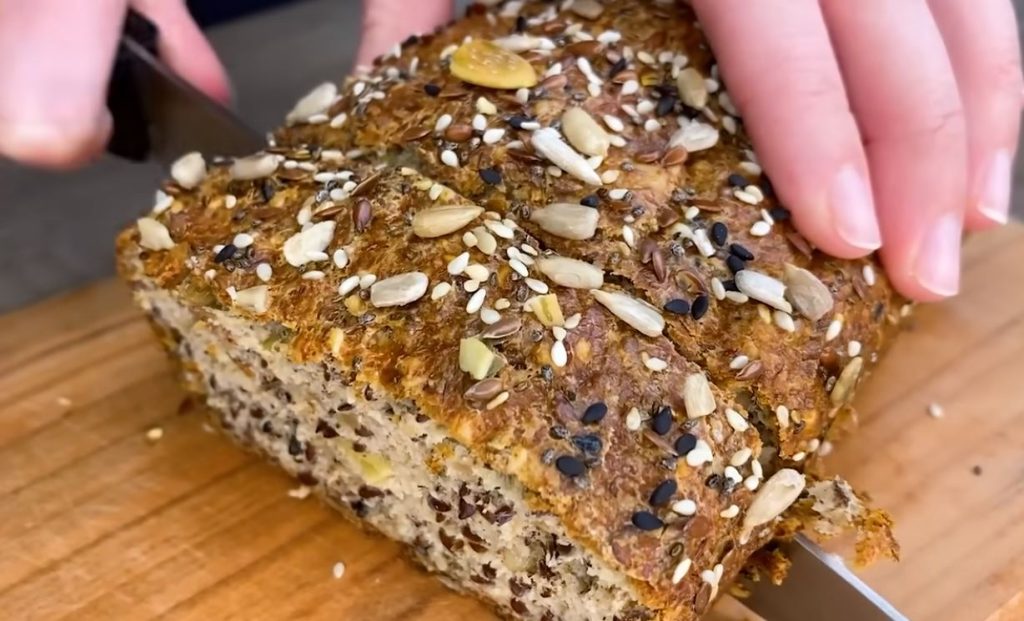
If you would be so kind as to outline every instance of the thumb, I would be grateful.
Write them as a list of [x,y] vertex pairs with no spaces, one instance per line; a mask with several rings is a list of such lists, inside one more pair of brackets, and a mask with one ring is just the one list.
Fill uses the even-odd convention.
[[411,34],[419,34],[428,32],[445,23],[452,17],[452,4],[450,0],[419,0],[413,3],[406,0],[364,0],[362,39],[357,57],[357,65],[371,65],[374,58],[390,50],[394,44]]

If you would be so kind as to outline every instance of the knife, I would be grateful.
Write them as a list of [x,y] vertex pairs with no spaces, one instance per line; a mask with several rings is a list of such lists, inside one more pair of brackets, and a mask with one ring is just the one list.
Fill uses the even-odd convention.
[[840,557],[826,552],[801,534],[783,547],[792,564],[783,585],[776,586],[767,581],[745,583],[751,592],[749,598],[740,601],[768,621],[908,621],[906,617],[847,568]]
[[157,45],[159,33],[155,25],[139,13],[129,10],[126,17],[108,89],[107,104],[114,120],[112,135],[107,147],[109,153],[134,161],[155,160],[167,166],[186,152],[199,151],[208,156],[241,156],[256,152],[266,147],[265,137],[249,127],[232,112],[179,77],[158,58]]

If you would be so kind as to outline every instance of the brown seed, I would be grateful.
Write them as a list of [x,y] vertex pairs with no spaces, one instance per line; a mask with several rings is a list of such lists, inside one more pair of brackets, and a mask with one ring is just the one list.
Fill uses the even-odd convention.
[[505,152],[512,158],[531,165],[547,163],[545,160],[532,153],[518,149],[510,149]]
[[468,91],[462,86],[458,84],[449,84],[444,87],[442,91],[437,96],[442,99],[449,99],[464,97]]
[[650,237],[646,237],[640,244],[640,251],[642,263],[646,264],[650,262],[658,247],[656,241]]
[[707,518],[700,515],[695,515],[688,520],[683,528],[683,535],[690,544],[702,541],[712,532],[712,522]]
[[298,168],[294,168],[290,169],[284,169],[279,171],[276,176],[280,179],[287,181],[298,181],[309,177],[310,173]]
[[448,127],[445,131],[445,139],[455,142],[464,142],[470,139],[473,134],[473,128],[467,124],[456,124]]
[[664,256],[660,247],[657,247],[652,256],[652,265],[655,275],[659,282],[665,282],[667,278],[667,273]]
[[400,139],[404,142],[409,142],[421,139],[430,133],[430,127],[412,127],[405,131]]
[[353,212],[353,222],[355,227],[358,232],[364,232],[369,226],[372,219],[372,206],[369,200],[362,198],[357,203],[356,209]]
[[560,33],[565,30],[566,24],[563,22],[555,20],[547,22],[541,26],[541,31],[545,34],[556,34]]
[[677,210],[669,207],[664,207],[659,210],[657,214],[657,220],[659,227],[666,228],[679,221],[681,217]]
[[485,402],[489,401],[502,392],[503,388],[501,380],[497,378],[489,378],[480,381],[474,384],[463,394],[468,401]]
[[611,79],[612,83],[618,84],[622,84],[630,80],[636,80],[637,76],[636,72],[631,70],[625,70],[617,74]]
[[541,82],[540,87],[550,92],[554,91],[558,91],[564,88],[568,82],[568,78],[563,74],[559,73],[560,74],[553,75],[546,78]]
[[676,146],[666,151],[661,161],[662,165],[668,167],[684,164],[687,159],[688,153],[684,147],[680,146]]
[[379,181],[382,175],[382,172],[377,172],[359,183],[353,190],[350,195],[351,198],[357,197],[374,188]]
[[809,258],[813,256],[813,251],[810,245],[804,237],[798,233],[791,231],[784,233],[787,239],[800,253]]
[[658,161],[661,157],[661,150],[653,150],[638,154],[635,158],[637,162],[648,164]]
[[580,41],[571,44],[565,47],[566,52],[575,56],[581,56],[590,58],[599,52],[602,45],[601,43],[595,40],[589,40],[585,41]]
[[741,381],[748,381],[759,377],[763,370],[763,363],[759,360],[754,360],[745,365],[737,374],[736,378]]
[[706,611],[709,606],[710,602],[712,586],[705,581],[697,593],[694,600],[694,612],[699,615],[702,615]]
[[481,338],[494,340],[506,338],[518,332],[522,326],[521,320],[517,317],[513,316],[509,316],[501,319],[497,322],[486,327],[481,333]]

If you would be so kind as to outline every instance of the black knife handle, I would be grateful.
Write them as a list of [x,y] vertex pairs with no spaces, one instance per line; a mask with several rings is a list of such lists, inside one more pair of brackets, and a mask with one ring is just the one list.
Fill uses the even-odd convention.
[[106,149],[111,154],[134,161],[145,161],[151,150],[149,125],[144,108],[136,67],[137,59],[125,48],[124,39],[130,39],[143,47],[153,55],[157,55],[158,30],[152,22],[134,10],[129,9],[126,15],[107,91],[107,106],[113,118],[113,130]]

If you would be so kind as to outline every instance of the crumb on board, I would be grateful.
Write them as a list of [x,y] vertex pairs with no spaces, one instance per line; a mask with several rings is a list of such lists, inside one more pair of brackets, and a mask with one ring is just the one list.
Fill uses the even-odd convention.
[[310,495],[311,491],[310,487],[303,485],[298,486],[298,487],[288,490],[287,495],[292,498],[301,500],[306,498]]
[[145,437],[148,442],[154,443],[160,440],[163,436],[163,429],[160,427],[152,427],[146,431]]
[[343,577],[346,569],[346,566],[343,562],[339,561],[334,564],[332,570],[332,574],[335,579],[339,579]]
[[944,408],[939,404],[934,402],[927,405],[927,411],[929,415],[933,418],[941,418],[945,415]]
[[981,466],[979,465],[974,465],[971,470],[972,474],[976,476],[980,476],[983,474],[983,470]]
[[68,408],[72,406],[72,402],[71,399],[65,396],[59,396],[56,400],[57,405],[62,408]]

